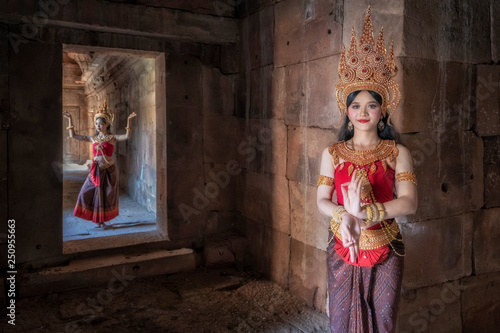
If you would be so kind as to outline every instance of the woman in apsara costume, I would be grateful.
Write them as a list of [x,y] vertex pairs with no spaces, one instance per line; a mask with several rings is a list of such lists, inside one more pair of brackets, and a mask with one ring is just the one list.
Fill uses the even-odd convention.
[[121,135],[111,134],[110,127],[114,118],[114,114],[109,111],[106,102],[100,108],[94,115],[94,120],[96,131],[95,136],[87,136],[77,135],[72,124],[72,116],[67,112],[63,112],[63,116],[69,120],[69,136],[77,140],[92,143],[93,149],[93,159],[90,173],[82,187],[77,200],[73,215],[96,223],[98,227],[105,227],[104,222],[109,221],[119,215],[119,191],[118,172],[113,159],[113,153],[116,142],[128,140],[131,136],[131,119],[135,117],[136,113],[134,112],[128,116],[127,121],[126,133]]
[[327,254],[330,332],[395,332],[404,261],[404,245],[396,217],[415,213],[417,206],[417,183],[409,150],[399,143],[398,134],[389,122],[400,101],[399,87],[394,78],[397,74],[392,43],[387,53],[381,29],[376,42],[373,35],[370,7],[368,7],[361,37],[358,44],[353,30],[350,45],[347,51],[343,47],[339,65],[339,81],[336,87],[336,96],[341,116],[345,116],[339,135],[339,142],[323,150],[320,174],[318,181],[317,202],[320,211],[331,218]]

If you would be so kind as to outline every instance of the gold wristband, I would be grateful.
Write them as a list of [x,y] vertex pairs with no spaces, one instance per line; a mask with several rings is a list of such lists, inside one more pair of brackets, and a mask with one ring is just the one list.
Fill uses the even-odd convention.
[[72,126],[67,127],[67,130],[73,130],[74,128],[73,124]]
[[378,220],[382,221],[384,220],[385,212],[385,208],[383,204],[379,202],[376,202],[375,204],[377,208],[378,212]]

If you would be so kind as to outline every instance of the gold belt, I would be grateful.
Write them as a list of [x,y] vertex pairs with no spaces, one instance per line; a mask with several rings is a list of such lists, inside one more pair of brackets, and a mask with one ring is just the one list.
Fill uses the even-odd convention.
[[[394,221],[390,224],[386,221],[382,221],[381,224],[382,228],[378,229],[366,229],[361,231],[359,244],[359,248],[363,250],[371,250],[379,248],[389,244],[394,240],[402,241],[403,240],[397,237],[400,232],[399,225]],[[342,242],[342,237],[340,233],[340,228],[337,228],[335,235]]]
[[108,168],[113,165],[115,164],[114,160],[109,161],[99,162],[96,161],[98,164],[100,170],[102,170]]

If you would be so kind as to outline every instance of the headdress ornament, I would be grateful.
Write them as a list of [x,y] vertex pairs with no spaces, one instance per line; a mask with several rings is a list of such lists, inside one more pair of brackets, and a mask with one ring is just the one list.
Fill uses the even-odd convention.
[[368,6],[364,22],[364,25],[361,37],[359,41],[359,50],[357,46],[356,35],[353,28],[349,47],[347,53],[343,44],[338,70],[339,74],[339,81],[336,85],[336,97],[340,112],[342,116],[347,113],[346,99],[349,94],[355,91],[362,90],[367,90],[374,91],[381,95],[383,101],[381,107],[383,115],[389,114],[389,118],[395,111],[400,101],[401,97],[398,83],[393,79],[396,75],[398,71],[395,63],[392,40],[388,54],[383,37],[383,26],[381,29],[376,43],[375,43],[371,18],[370,6]]
[[106,100],[104,102],[99,109],[94,115],[94,122],[99,118],[101,117],[106,119],[106,123],[111,125],[114,119],[114,113],[111,113],[108,108]]

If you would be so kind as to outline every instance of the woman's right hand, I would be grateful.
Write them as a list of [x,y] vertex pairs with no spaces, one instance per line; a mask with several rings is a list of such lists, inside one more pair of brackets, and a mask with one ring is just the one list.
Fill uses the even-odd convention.
[[361,227],[359,222],[357,218],[353,216],[348,213],[342,213],[342,221],[340,227],[340,231],[342,238],[342,242],[344,247],[349,247],[350,254],[350,258],[351,262],[354,262],[358,255],[359,249],[359,242],[361,231]]

